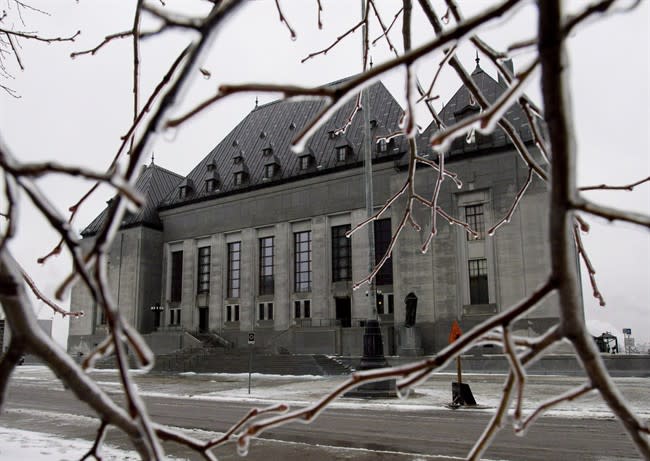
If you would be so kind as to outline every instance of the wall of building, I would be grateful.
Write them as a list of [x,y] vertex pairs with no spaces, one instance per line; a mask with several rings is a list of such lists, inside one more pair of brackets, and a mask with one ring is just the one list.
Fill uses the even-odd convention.
[[[160,212],[164,223],[165,257],[165,280],[163,284],[163,297],[169,306],[171,272],[169,266],[172,251],[183,249],[182,328],[193,330],[198,328],[198,310],[201,305],[209,304],[210,328],[235,343],[241,342],[240,333],[253,330],[277,332],[286,330],[294,324],[293,308],[295,300],[311,300],[311,315],[315,327],[333,323],[315,323],[321,320],[332,321],[336,316],[335,297],[352,297],[352,318],[366,318],[368,314],[368,299],[363,288],[353,292],[352,281],[332,283],[331,254],[331,226],[349,224],[353,227],[365,218],[363,181],[360,168],[309,179],[299,183],[282,184],[275,188],[243,193],[210,202],[199,203]],[[310,229],[312,241],[312,291],[305,293],[295,293],[294,288],[293,249],[294,233]],[[274,237],[274,295],[259,295],[259,238]],[[241,296],[236,299],[227,299],[227,244],[231,242],[241,242]],[[362,230],[352,236],[352,268],[353,280],[360,279],[368,273],[367,232]],[[207,296],[197,294],[197,248],[207,244],[211,245],[210,292]],[[390,176],[394,173],[393,164],[382,164],[375,171],[375,197],[378,205],[388,198]],[[262,302],[274,302],[274,319],[270,321],[257,319],[258,305]],[[226,305],[237,303],[240,307],[240,318],[238,322],[224,322]],[[332,346],[328,343],[320,351],[330,351]]]
[[[446,345],[452,321],[457,319],[465,331],[495,313],[500,312],[532,292],[544,281],[550,270],[550,260],[547,223],[548,201],[545,183],[534,177],[524,197],[509,221],[498,229],[493,235],[480,240],[468,240],[466,230],[460,226],[451,225],[441,216],[437,216],[437,233],[427,254],[422,254],[421,248],[430,232],[430,210],[416,205],[414,215],[417,222],[423,225],[423,232],[417,232],[407,224],[395,247],[395,259],[401,261],[395,280],[395,321],[402,322],[404,318],[404,297],[412,291],[418,298],[417,326],[425,351],[439,350]],[[520,189],[525,185],[528,171],[515,151],[505,151],[488,155],[447,161],[445,166],[464,180],[463,188],[459,189],[448,178],[443,184],[438,201],[441,208],[454,217],[465,220],[465,206],[482,204],[486,231],[508,213]],[[489,303],[484,305],[470,305],[468,260],[476,258],[487,259]],[[514,327],[525,334],[539,333],[558,315],[556,298],[551,297]],[[423,197],[432,197],[437,172],[423,169],[417,173],[416,189]],[[392,209],[394,233],[405,206],[405,200],[399,200]],[[395,175],[391,180],[391,189],[396,192],[403,184],[406,175]]]
[[[162,274],[162,232],[141,226],[118,230],[108,255],[107,274],[112,296],[125,319],[140,331],[146,333],[153,330],[153,313],[150,308],[155,303],[160,301]],[[85,316],[71,319],[68,342],[68,351],[75,354],[89,352],[107,333],[105,322],[88,289],[82,282],[77,282],[72,289],[72,302],[71,309],[84,311]],[[94,242],[94,237],[82,238],[82,245],[87,251]]]

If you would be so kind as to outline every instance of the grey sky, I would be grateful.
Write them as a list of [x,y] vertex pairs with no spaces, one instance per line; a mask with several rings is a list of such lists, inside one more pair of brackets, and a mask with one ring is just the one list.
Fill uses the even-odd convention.
[[[15,80],[7,82],[22,96],[19,100],[0,95],[0,123],[4,137],[22,160],[55,160],[68,164],[79,162],[100,170],[109,163],[132,119],[132,42],[127,39],[107,45],[95,55],[69,59],[70,52],[95,47],[105,35],[131,29],[133,2],[97,1],[32,0],[33,5],[49,12],[51,16],[26,13],[24,30],[38,30],[42,36],[68,36],[81,29],[82,34],[74,44],[43,45],[22,40],[20,53],[26,70],[21,72],[14,66]],[[580,185],[628,183],[650,175],[649,96],[650,15],[646,1],[634,12],[584,26],[571,40],[570,56]],[[291,41],[287,29],[279,22],[273,1],[252,1],[220,34],[209,59],[202,65],[212,73],[210,80],[197,75],[191,92],[185,95],[185,108],[212,94],[220,83],[255,81],[317,85],[342,78],[360,70],[360,34],[352,35],[329,53],[301,64],[300,59],[325,46],[359,20],[359,2],[323,1],[323,31],[317,28],[315,2],[285,0],[281,3],[291,25],[297,30],[298,41]],[[647,309],[650,296],[650,235],[646,230],[626,225],[611,226],[599,219],[588,218],[593,231],[583,238],[596,269],[598,284],[608,304],[602,309],[592,297],[590,285],[584,284],[585,313],[594,333],[611,330],[620,336],[621,328],[630,327],[638,340],[650,341],[650,316]],[[186,175],[254,106],[256,96],[261,103],[277,98],[273,95],[249,94],[231,97],[179,129],[161,134],[154,146],[157,164]],[[40,267],[35,261],[57,242],[56,236],[28,205],[20,217],[18,237],[11,243],[14,254],[49,294],[71,268],[68,256],[61,256]],[[142,42],[141,101],[145,99],[188,38],[180,33],[170,33]],[[527,6],[516,15],[511,25],[495,24],[480,35],[500,49],[513,41],[531,37],[536,26],[532,8]],[[62,213],[82,195],[90,184],[58,176],[40,180]],[[650,214],[650,188],[647,184],[633,192],[592,192],[589,197],[607,204]],[[81,210],[73,226],[82,229],[102,208],[113,192],[103,187]],[[442,102],[447,101],[461,84],[448,68],[437,85]],[[435,70],[437,54],[418,61],[418,74],[426,88]],[[402,76],[397,72],[385,77],[386,84],[404,107]],[[371,51],[375,64],[391,56],[382,40]],[[388,23],[402,2],[380,1]],[[474,66],[474,52],[466,46],[458,54],[470,71]],[[430,26],[420,18],[415,25],[415,37],[428,38]],[[515,68],[521,68],[531,57],[521,53],[515,57]],[[467,15],[490,2],[468,2]],[[417,121],[423,128],[431,121],[421,109]],[[398,29],[390,35],[398,49],[402,46]],[[526,92],[539,102],[539,90],[532,86]],[[495,77],[486,58],[480,65]],[[189,3],[169,0],[169,6]],[[143,25],[155,24],[145,16]],[[52,316],[44,307],[41,316]]]

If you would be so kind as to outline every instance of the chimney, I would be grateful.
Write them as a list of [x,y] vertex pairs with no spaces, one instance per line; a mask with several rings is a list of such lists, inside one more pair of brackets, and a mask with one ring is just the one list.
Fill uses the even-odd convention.
[[[512,59],[507,59],[502,62],[503,65],[508,72],[511,77],[514,77],[514,70],[513,63]],[[500,84],[507,85],[506,81],[501,74],[500,72],[498,75],[498,81]]]

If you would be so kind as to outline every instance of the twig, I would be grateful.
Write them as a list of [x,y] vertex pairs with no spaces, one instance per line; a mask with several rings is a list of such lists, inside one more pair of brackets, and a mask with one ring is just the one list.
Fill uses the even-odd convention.
[[573,229],[576,246],[577,250],[587,269],[592,289],[593,296],[599,301],[599,305],[603,308],[606,304],[602,294],[598,288],[595,277],[596,271],[592,263],[585,250],[583,242],[580,234],[581,231],[586,233],[588,228],[587,226],[583,225],[576,219]]
[[[288,30],[290,34],[290,36],[292,40],[296,40],[297,37],[294,29],[291,27],[282,10],[279,3],[279,0],[275,0],[276,9],[277,9],[279,16],[279,18],[280,22],[284,24]],[[320,23],[320,19],[319,20],[319,25]],[[320,18],[320,14],[319,17]]]
[[[392,28],[403,11],[403,8],[399,8],[401,9],[395,14],[391,22],[388,27],[383,27],[383,23],[382,26],[382,34],[377,37],[371,42],[373,46],[382,38],[384,37],[388,37],[388,34]],[[390,49],[394,49],[394,48],[391,43],[390,48]]]
[[83,311],[68,311],[64,309],[55,303],[50,299],[42,293],[33,280],[27,273],[24,269],[21,268],[23,278],[34,294],[38,299],[42,301],[52,309],[56,313],[60,313],[64,318],[67,316],[75,318],[83,317],[84,313]]
[[99,427],[93,444],[89,451],[79,460],[84,461],[92,457],[97,460],[101,460],[100,452],[101,446],[105,437],[108,426],[106,421],[102,420]]
[[534,421],[538,417],[545,413],[548,409],[565,402],[571,401],[584,395],[595,389],[592,383],[586,383],[577,388],[566,392],[554,398],[548,400],[539,405],[532,413],[525,418],[519,426],[515,428],[515,431],[522,434],[526,432],[529,427]]
[[625,185],[618,186],[614,186],[603,184],[591,186],[587,186],[578,188],[578,190],[584,192],[584,191],[603,190],[618,190],[633,191],[634,188],[646,182],[650,182],[650,176],[641,180]]
[[604,218],[610,221],[622,221],[650,228],[650,216],[639,213],[628,211],[622,211],[618,209],[596,204],[584,198],[575,198],[572,205],[574,209],[583,211],[590,214]]
[[42,37],[34,33],[30,32],[10,30],[2,28],[0,28],[0,32],[12,37],[16,37],[21,38],[48,43],[63,42],[73,42],[81,33],[81,31],[78,31],[74,34],[68,37],[54,37],[48,38]]
[[501,219],[487,231],[488,236],[493,236],[497,229],[503,225],[510,222],[511,219],[526,191],[532,181],[533,168],[529,168],[527,178],[524,184],[515,197],[513,202],[505,216]]

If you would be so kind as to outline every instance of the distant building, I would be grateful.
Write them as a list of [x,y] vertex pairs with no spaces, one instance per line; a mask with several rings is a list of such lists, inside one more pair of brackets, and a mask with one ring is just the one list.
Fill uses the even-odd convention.
[[[11,334],[8,323],[6,320],[2,305],[0,305],[0,354],[5,352],[9,346],[11,339]],[[53,323],[51,319],[38,319],[37,321],[39,326],[48,336],[52,337],[52,323]]]
[[[257,345],[299,353],[361,354],[362,326],[369,312],[365,286],[354,291],[351,284],[367,275],[368,235],[364,230],[347,239],[344,234],[365,219],[362,116],[356,116],[343,134],[338,132],[353,112],[354,100],[344,105],[310,138],[301,154],[292,153],[289,143],[320,110],[322,100],[276,101],[253,109],[185,178],[152,164],[144,168],[136,187],[147,196],[147,206],[136,214],[127,216],[112,246],[109,261],[109,279],[118,307],[158,352],[178,348],[204,333],[240,346],[247,345],[247,332],[256,331]],[[387,355],[404,352],[405,297],[412,293],[417,298],[415,329],[418,349],[427,354],[446,346],[450,325],[456,318],[465,330],[531,293],[549,274],[548,203],[546,185],[535,178],[511,220],[493,236],[485,235],[488,228],[507,213],[527,176],[527,169],[501,129],[489,135],[477,134],[453,142],[446,156],[446,167],[457,173],[464,184],[460,190],[448,179],[444,183],[437,203],[449,214],[467,223],[480,234],[475,241],[464,230],[438,217],[439,230],[428,253],[419,251],[429,230],[430,210],[416,206],[414,218],[426,228],[419,234],[407,224],[389,259],[377,276],[378,306]],[[369,87],[375,207],[380,208],[406,181],[407,147],[403,137],[395,137],[403,111],[381,82]],[[69,352],[87,352],[105,334],[105,320],[82,285],[73,288],[71,308],[86,310],[86,316],[70,321]],[[398,198],[374,225],[376,259],[382,258],[404,212],[405,201]],[[535,335],[558,320],[557,300],[552,296],[515,325],[520,333]],[[462,86],[439,114],[448,125],[479,110],[466,88]],[[505,83],[493,79],[477,65],[471,76],[490,102],[505,90]],[[531,150],[536,153],[527,119],[515,105],[505,115]],[[437,173],[424,165],[417,172],[416,189],[423,197],[431,197]],[[108,207],[83,232],[83,245],[90,245],[103,223]],[[433,125],[421,134],[418,144],[424,153]]]

